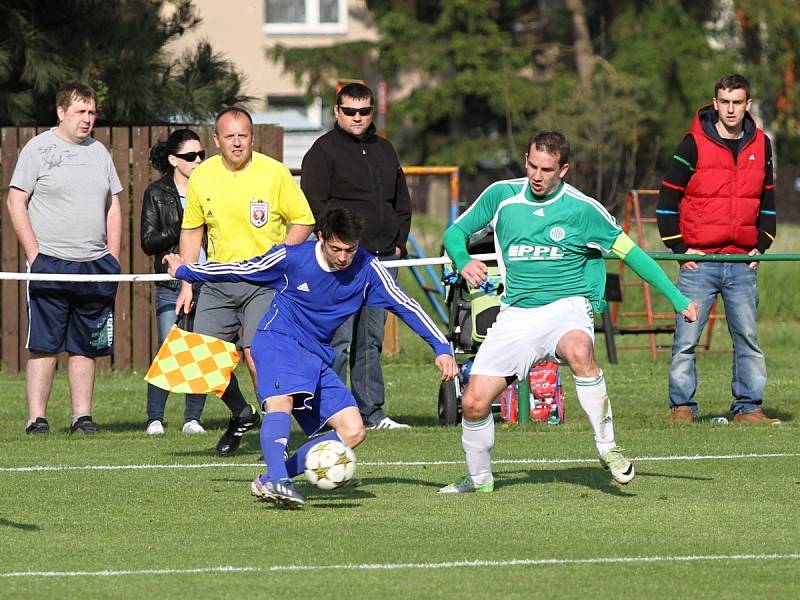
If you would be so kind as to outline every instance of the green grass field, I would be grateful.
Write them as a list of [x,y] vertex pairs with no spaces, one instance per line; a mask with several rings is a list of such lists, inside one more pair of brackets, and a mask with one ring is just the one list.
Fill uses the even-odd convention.
[[386,362],[390,414],[414,425],[413,431],[373,431],[358,452],[357,485],[326,493],[300,482],[308,504],[302,511],[282,511],[251,498],[248,487],[260,464],[257,436],[249,433],[238,456],[223,461],[212,450],[226,422],[221,402],[210,396],[206,410],[207,436],[186,436],[179,432],[183,401],[170,399],[167,435],[153,439],[144,435],[144,386],[140,374],[100,376],[95,413],[101,432],[93,438],[69,436],[66,382],[58,376],[49,417],[55,432],[45,439],[24,436],[24,377],[4,374],[0,398],[0,499],[0,589],[2,598],[81,597],[253,597],[298,598],[481,597],[554,598],[796,598],[800,592],[800,509],[800,443],[798,381],[793,354],[795,324],[768,322],[761,330],[770,370],[767,411],[785,420],[781,427],[717,426],[707,419],[727,413],[730,354],[714,353],[701,356],[701,422],[686,426],[666,426],[666,354],[654,363],[640,351],[622,351],[619,366],[604,365],[616,418],[618,440],[636,460],[638,475],[628,486],[618,486],[599,466],[587,425],[568,382],[566,424],[499,427],[495,449],[497,488],[493,495],[438,496],[435,490],[463,472],[459,430],[435,425],[437,380],[428,352],[403,329],[401,357]]
[[[768,264],[761,273],[762,307],[761,340],[769,366],[766,412],[785,421],[780,428],[712,425],[710,418],[728,414],[731,358],[727,333],[718,325],[714,346],[722,351],[700,355],[702,420],[691,425],[667,426],[667,352],[654,361],[642,350],[620,350],[619,365],[607,364],[601,335],[596,343],[614,409],[618,441],[636,463],[638,475],[627,487],[616,484],[597,462],[591,435],[566,374],[567,422],[559,427],[535,424],[497,428],[494,494],[441,496],[434,492],[463,472],[460,429],[436,426],[437,377],[428,348],[401,327],[401,356],[384,361],[389,414],[414,426],[410,431],[374,431],[357,451],[359,463],[355,486],[326,493],[299,482],[308,504],[302,511],[280,511],[249,496],[249,483],[262,467],[257,435],[248,434],[238,455],[229,459],[216,458],[213,448],[227,421],[221,401],[209,396],[204,417],[209,433],[203,437],[180,434],[182,398],[170,398],[167,435],[155,438],[145,436],[145,388],[141,373],[99,375],[94,416],[101,430],[89,439],[68,435],[68,394],[63,374],[58,374],[48,417],[54,432],[45,439],[25,437],[24,375],[0,374],[0,598],[239,598],[464,598],[800,598],[800,400],[794,356],[799,316],[794,264]],[[782,309],[776,312],[769,301],[780,298]]]

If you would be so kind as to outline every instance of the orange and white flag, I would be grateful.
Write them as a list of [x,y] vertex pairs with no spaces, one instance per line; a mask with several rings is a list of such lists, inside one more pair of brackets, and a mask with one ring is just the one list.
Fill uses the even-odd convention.
[[145,376],[145,381],[165,390],[178,393],[213,393],[220,398],[230,382],[231,374],[239,362],[239,354],[234,344],[207,335],[189,332],[183,330],[174,325],[169,332]]

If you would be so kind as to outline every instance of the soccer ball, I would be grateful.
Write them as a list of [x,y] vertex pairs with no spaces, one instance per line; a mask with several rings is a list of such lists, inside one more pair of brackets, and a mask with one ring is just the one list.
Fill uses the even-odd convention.
[[307,479],[319,488],[325,490],[332,490],[342,486],[353,478],[356,468],[356,458],[354,452],[342,443],[334,440],[320,442],[312,447],[306,456],[304,473]]

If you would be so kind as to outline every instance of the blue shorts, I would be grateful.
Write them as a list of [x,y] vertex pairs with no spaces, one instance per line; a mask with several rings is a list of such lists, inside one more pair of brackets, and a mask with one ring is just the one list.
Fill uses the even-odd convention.
[[[26,347],[31,351],[52,354],[63,352],[90,357],[108,356],[112,353],[113,333],[113,311],[118,282],[78,282],[28,281],[29,330]],[[110,254],[94,261],[80,262],[60,259],[39,253],[29,269],[31,273],[68,274],[119,274],[121,269],[118,261]]]
[[259,398],[267,399],[276,396],[291,395],[294,401],[293,416],[307,436],[312,436],[328,428],[327,421],[345,408],[357,406],[356,400],[329,365],[318,356],[305,349],[293,338],[279,333],[258,330],[255,335],[251,349],[256,368]]

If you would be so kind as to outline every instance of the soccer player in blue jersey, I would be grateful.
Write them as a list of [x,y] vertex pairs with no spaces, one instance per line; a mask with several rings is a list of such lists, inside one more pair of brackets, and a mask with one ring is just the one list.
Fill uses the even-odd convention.
[[489,331],[472,365],[469,383],[462,398],[462,441],[468,473],[439,493],[492,492],[494,487],[490,453],[496,439],[491,404],[508,384],[527,375],[532,364],[551,357],[568,364],[574,375],[578,400],[590,422],[601,462],[617,482],[625,484],[634,478],[635,468],[616,445],[611,408],[603,375],[593,356],[594,329],[592,311],[601,312],[604,306],[605,270],[602,254],[614,253],[639,275],[668,298],[676,312],[693,322],[697,316],[697,304],[681,294],[659,266],[622,231],[612,216],[596,201],[563,181],[569,169],[569,145],[562,133],[551,131],[532,135],[525,158],[527,178],[496,182],[487,188],[467,211],[444,233],[445,249],[468,284],[475,288],[486,279],[487,265],[469,256],[466,247],[470,235],[492,224],[496,250],[505,289],[498,318]]
[[[338,440],[353,449],[365,439],[366,432],[355,398],[332,369],[334,354],[330,342],[335,331],[347,318],[365,305],[391,310],[431,346],[444,381],[452,379],[458,371],[449,343],[418,303],[406,294],[377,259],[358,246],[364,225],[345,209],[333,209],[326,214],[319,226],[318,241],[309,241],[293,246],[277,246],[261,256],[239,263],[186,264],[176,253],[163,258],[170,274],[179,279],[191,282],[224,281],[243,281],[276,289],[275,299],[259,325],[252,347],[256,369],[259,397],[264,398],[262,406],[265,413],[259,439],[268,471],[251,482],[251,493],[278,506],[292,508],[301,508],[305,500],[294,488],[291,478],[303,472],[306,455],[312,446],[323,440]],[[294,416],[306,435],[312,438],[286,460],[284,455],[290,432],[290,414]]]

